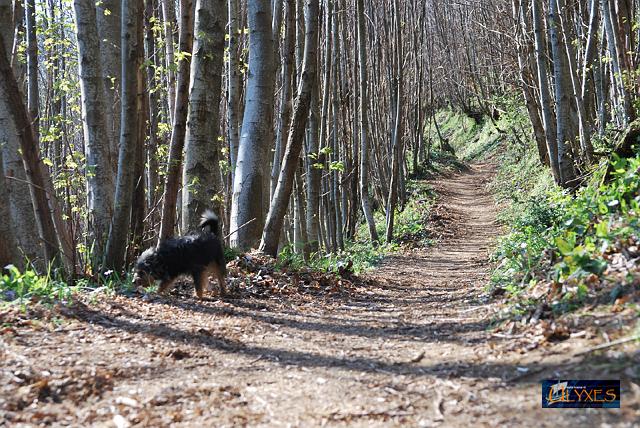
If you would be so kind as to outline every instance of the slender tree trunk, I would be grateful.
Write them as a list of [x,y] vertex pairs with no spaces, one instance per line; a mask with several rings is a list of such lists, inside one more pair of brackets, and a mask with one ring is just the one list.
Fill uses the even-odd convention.
[[592,69],[596,64],[595,54],[596,54],[598,46],[599,3],[599,0],[591,0],[589,9],[590,11],[588,32],[582,69],[582,79],[581,96],[585,103],[586,104],[585,109],[587,113],[591,112],[593,107],[592,102],[586,100],[593,100],[593,94],[588,94],[589,88],[593,89],[591,78],[594,72]]
[[357,0],[357,21],[359,72],[359,87],[360,95],[359,114],[360,136],[360,188],[362,208],[368,226],[371,239],[374,243],[378,241],[378,236],[371,206],[369,191],[369,144],[367,134],[368,127],[367,120],[367,66],[364,11],[364,0]]
[[119,131],[120,133],[120,96],[121,66],[120,62],[121,46],[121,0],[101,0],[96,3],[96,17],[99,39],[99,50],[95,50],[92,55],[99,53],[103,83],[103,90],[105,91],[104,108],[107,130],[107,136],[109,143],[109,161],[111,168],[111,182],[115,181],[114,177],[117,170]]
[[67,262],[58,258],[61,254],[52,212],[56,213],[52,208],[54,203],[50,200],[56,196],[48,192],[52,187],[46,177],[47,171],[40,155],[32,123],[23,100],[13,73],[2,35],[0,33],[0,93],[4,93],[4,98],[7,103],[15,127],[18,131],[23,162],[27,177],[30,183],[29,188],[36,212],[36,217],[39,234],[44,243],[45,263]]
[[39,142],[39,125],[40,117],[38,71],[38,49],[36,23],[36,13],[35,0],[26,0],[26,17],[27,49],[26,53],[27,63],[27,77],[28,81],[27,92],[28,108],[32,123],[35,139]]
[[560,175],[560,184],[565,187],[574,185],[575,171],[573,165],[573,161],[570,154],[570,142],[573,137],[570,132],[570,103],[571,85],[569,75],[569,69],[558,17],[558,4],[557,0],[550,0],[549,9],[549,32],[551,41],[552,55],[554,67],[554,76],[556,99],[556,130],[558,150],[558,159]]
[[144,49],[144,28],[143,24],[144,20],[140,20],[140,28],[136,35],[138,48],[136,52],[138,55],[136,62],[139,66],[136,74],[138,90],[136,96],[137,134],[137,144],[135,148],[134,161],[133,194],[132,198],[131,223],[129,237],[129,243],[125,262],[129,263],[135,259],[142,249],[144,232],[145,206],[145,181],[144,177],[145,161],[145,151],[146,137],[148,134],[148,114],[149,106],[147,94],[146,77],[144,64],[145,60]]
[[309,256],[308,247],[308,239],[305,219],[306,219],[304,200],[302,172],[303,168],[302,162],[300,162],[299,166],[296,170],[295,183],[295,194],[294,192],[295,204],[294,214],[295,216],[295,228],[294,241],[295,249],[297,253],[301,252],[306,260]]
[[528,114],[531,122],[541,164],[549,166],[549,156],[546,145],[546,140],[540,112],[539,103],[536,101],[533,89],[535,86],[534,78],[531,69],[534,62],[533,47],[528,38],[528,31],[525,10],[522,0],[514,0],[512,4],[513,8],[513,14],[518,23],[519,32],[518,37],[519,41],[518,46],[518,60],[520,80],[520,84]]
[[623,125],[629,124],[631,118],[628,93],[625,88],[623,79],[620,58],[624,53],[619,53],[620,44],[617,38],[615,26],[616,21],[612,13],[610,0],[602,0],[601,2],[604,27],[607,39],[613,73],[612,78],[615,83],[615,91],[618,95],[615,105],[617,110],[616,114],[620,119]]
[[231,246],[247,249],[257,244],[264,225],[264,200],[268,198],[269,175],[264,166],[271,147],[271,126],[273,117],[274,101],[275,72],[270,4],[260,0],[249,0],[248,5],[249,31],[249,73],[246,92],[245,108],[233,187],[233,196],[230,223],[230,230],[235,231],[230,237]]
[[[0,235],[3,239],[3,243],[0,246],[0,272],[6,266],[10,264],[21,266],[21,258],[18,249],[18,243],[14,234],[14,227],[11,215],[9,204],[4,203],[0,203],[0,217],[6,220],[0,222]],[[3,174],[0,174],[0,199],[5,202],[9,197],[7,182]],[[3,158],[1,150],[0,153],[0,165],[3,165]],[[0,12],[2,12],[1,7]]]
[[307,139],[308,143],[306,168],[307,178],[307,204],[306,219],[309,242],[308,246],[311,253],[317,253],[319,249],[320,239],[319,207],[320,203],[320,186],[322,170],[315,167],[315,164],[320,161],[317,157],[319,148],[319,129],[318,86],[317,84],[312,87],[310,106],[310,114],[308,122]]
[[[149,140],[146,151],[147,169],[146,173],[147,201],[147,206],[151,211],[155,212],[154,208],[157,201],[158,169],[158,156],[157,152],[158,144],[158,137],[157,139],[159,117],[161,110],[159,93],[158,89],[160,84],[155,74],[155,70],[159,65],[158,53],[156,51],[155,37],[151,23],[154,16],[154,12],[156,4],[155,0],[146,0],[145,7],[145,44],[146,54],[148,58],[147,71],[148,100],[149,108]],[[150,224],[156,224],[152,215]]]
[[295,172],[299,162],[299,157],[303,142],[303,136],[308,116],[312,88],[316,81],[317,67],[317,38],[319,5],[317,0],[305,0],[305,25],[306,29],[304,55],[302,74],[295,103],[293,116],[289,130],[288,140],[278,181],[271,204],[264,229],[260,246],[261,250],[273,256],[277,254],[279,236],[292,190]]
[[282,83],[280,98],[279,109],[277,116],[277,123],[275,147],[271,172],[271,195],[273,195],[277,184],[278,176],[281,166],[281,162],[284,151],[284,144],[287,140],[287,134],[291,109],[290,97],[292,80],[295,45],[294,43],[296,16],[295,0],[287,0],[285,4],[286,8],[285,33],[283,45],[283,50],[284,54],[281,67]]
[[164,25],[165,44],[166,56],[166,62],[165,66],[167,70],[167,96],[169,111],[169,119],[170,123],[174,123],[174,115],[176,99],[176,75],[175,68],[176,66],[174,48],[176,28],[175,0],[161,0]]
[[94,262],[100,263],[103,259],[105,244],[109,229],[112,212],[114,185],[112,178],[112,169],[109,158],[110,144],[107,130],[105,102],[105,90],[103,84],[103,76],[99,57],[95,53],[100,51],[100,46],[97,28],[95,3],[91,0],[74,0],[74,5],[79,53],[79,67],[82,104],[85,153],[87,160],[86,172],[87,188],[87,200],[91,240],[95,250]]
[[230,153],[230,162],[232,177],[235,172],[238,152],[239,140],[239,120],[238,115],[239,105],[240,77],[238,59],[238,40],[239,36],[238,15],[238,0],[228,0],[228,19],[229,25],[227,78],[228,90],[227,119],[228,138]]
[[159,241],[173,236],[176,223],[176,212],[178,193],[180,186],[187,117],[189,102],[190,59],[189,55],[192,51],[193,37],[193,0],[182,0],[180,4],[181,8],[180,21],[179,49],[182,56],[179,60],[178,67],[177,88],[169,155],[163,201]]
[[393,61],[395,64],[395,85],[394,92],[395,106],[392,135],[391,149],[392,163],[390,190],[388,194],[386,218],[386,242],[391,243],[393,239],[393,233],[395,213],[397,203],[398,183],[402,174],[400,161],[402,124],[402,101],[403,97],[402,76],[402,62],[403,58],[401,32],[398,0],[394,0],[393,8],[394,10],[394,17],[395,49]]
[[564,35],[564,41],[565,52],[567,59],[568,71],[575,105],[578,117],[580,146],[582,158],[587,163],[592,163],[593,159],[593,147],[591,142],[589,126],[587,122],[587,115],[582,95],[582,84],[580,80],[575,52],[568,33],[570,26],[567,20],[566,6],[564,0],[558,0],[558,16],[561,30]]
[[[34,231],[38,230],[27,179],[20,150],[20,138],[11,113],[12,107],[7,104],[8,96],[0,90],[0,153],[2,157],[2,163],[0,163],[0,175],[6,176],[6,200],[10,210],[14,233],[18,241],[20,255],[34,263],[39,270],[43,271],[45,267],[40,263],[42,258],[42,245],[38,236]],[[11,0],[0,0],[0,33],[4,41],[5,52],[9,54],[13,48],[14,28],[19,28],[20,23],[16,22],[12,26],[8,19],[11,15]],[[23,19],[24,12],[20,10],[15,13],[17,21]]]
[[551,93],[550,95],[546,58],[546,39],[544,35],[542,15],[540,0],[533,0],[532,7],[533,27],[535,39],[535,51],[536,63],[540,93],[540,102],[542,113],[542,118],[551,167],[552,174],[557,184],[560,184],[561,180],[558,158],[558,147],[555,122],[553,115]]
[[634,120],[636,116],[629,92],[625,84],[625,79],[629,79],[632,71],[631,61],[629,59],[629,52],[631,50],[626,41],[632,36],[631,31],[624,31],[623,27],[630,26],[632,18],[628,16],[628,0],[619,0],[612,2],[609,0],[603,0],[602,5],[605,10],[603,14],[607,36],[610,42],[611,53],[613,57],[613,63],[616,76],[613,77],[618,81],[622,113],[625,125]]
[[[338,65],[339,56],[338,45],[339,34],[338,25],[338,14],[332,18],[332,34],[333,32],[331,53],[332,81],[331,98],[333,114],[332,115],[332,127],[331,158],[332,164],[330,169],[331,173],[330,181],[331,183],[331,193],[333,201],[333,214],[335,226],[335,238],[338,249],[344,249],[343,225],[341,193],[340,176],[338,165],[341,159],[339,140],[339,120],[340,114],[338,88],[339,84]],[[335,6],[336,0],[331,0]]]
[[123,0],[122,4],[121,75],[121,122],[117,181],[114,202],[114,212],[108,239],[105,258],[105,266],[119,271],[123,270],[125,266],[125,253],[130,223],[134,186],[134,168],[137,146],[143,142],[137,140],[139,136],[138,109],[138,69],[141,65],[139,61],[140,56],[138,50],[144,48],[138,44],[138,32],[142,32],[143,5],[141,0]]
[[[15,0],[13,3],[13,27],[8,25],[2,30],[4,34],[8,34],[9,30],[13,30],[12,38],[6,35],[5,43],[9,43],[13,42],[11,47],[7,47],[7,52],[10,53],[10,59],[11,65],[14,70],[14,74],[20,88],[24,79],[24,68],[18,59],[18,52],[23,35],[25,31],[24,25],[25,17],[23,0]],[[7,20],[9,18],[8,10],[5,15]]]
[[183,204],[182,220],[183,230],[195,230],[204,209],[213,207],[220,214],[222,207],[220,172],[221,145],[218,139],[219,127],[219,109],[221,93],[226,15],[226,0],[196,0],[195,37],[191,67],[190,97],[185,150],[185,163],[183,181],[185,185],[182,198]]

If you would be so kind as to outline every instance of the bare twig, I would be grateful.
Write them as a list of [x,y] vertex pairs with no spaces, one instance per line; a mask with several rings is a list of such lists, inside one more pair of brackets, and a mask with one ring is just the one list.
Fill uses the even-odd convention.
[[630,337],[622,338],[618,340],[611,342],[599,345],[577,353],[574,355],[581,355],[593,352],[599,350],[605,349],[623,344],[634,341],[640,340],[640,335],[636,335]]
[[232,235],[245,227],[257,219],[258,218],[253,218],[239,227],[235,230],[224,236],[224,239],[226,239]]

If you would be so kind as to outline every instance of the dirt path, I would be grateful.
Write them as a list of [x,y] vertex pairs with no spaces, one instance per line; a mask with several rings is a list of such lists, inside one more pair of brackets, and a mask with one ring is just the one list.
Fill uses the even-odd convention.
[[373,274],[378,281],[350,299],[259,299],[199,302],[193,299],[159,299],[150,301],[117,297],[85,307],[75,319],[20,328],[0,336],[0,420],[9,425],[46,423],[81,426],[263,426],[464,426],[598,426],[602,423],[631,427],[639,418],[638,395],[627,395],[622,410],[553,411],[540,409],[540,379],[553,376],[614,377],[615,371],[594,361],[580,365],[574,351],[589,344],[586,338],[575,338],[553,345],[528,346],[505,334],[497,336],[487,329],[496,309],[482,295],[489,276],[488,253],[498,232],[493,201],[486,188],[493,166],[479,163],[469,171],[439,181],[440,211],[456,221],[457,231],[432,248],[387,258]]

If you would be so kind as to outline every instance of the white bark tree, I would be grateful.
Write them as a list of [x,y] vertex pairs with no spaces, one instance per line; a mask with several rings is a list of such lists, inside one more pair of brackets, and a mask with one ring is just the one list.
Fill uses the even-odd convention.
[[97,28],[95,2],[91,0],[74,0],[74,5],[79,53],[79,67],[82,107],[85,153],[87,161],[86,171],[87,191],[87,201],[91,236],[95,250],[95,261],[101,262],[110,224],[113,202],[114,184],[112,180],[112,169],[109,156],[110,146],[109,136],[106,118],[105,99],[105,93],[100,58],[96,53],[100,51],[100,46]]
[[270,1],[260,0],[249,0],[248,5],[249,39],[249,65],[244,115],[234,178],[230,226],[232,233],[230,240],[232,246],[247,249],[258,244],[264,224],[265,215],[263,202],[268,199],[269,185],[269,174],[267,169],[269,152],[271,147],[272,123],[274,108],[275,71]]
[[109,161],[111,168],[111,181],[114,182],[117,167],[120,124],[120,93],[121,65],[120,61],[121,53],[121,0],[101,0],[96,3],[96,21],[99,38],[99,50],[93,51],[92,56],[99,52],[100,63],[103,82],[103,89],[105,93],[104,108],[109,144]]
[[235,171],[239,144],[239,108],[240,86],[240,76],[238,56],[238,40],[240,31],[238,21],[238,0],[228,0],[228,53],[227,76],[228,93],[227,112],[227,120],[228,138],[230,153],[229,155],[232,178]]
[[104,266],[121,271],[125,264],[125,253],[129,232],[134,185],[135,161],[137,146],[142,143],[139,139],[137,105],[139,88],[138,79],[138,71],[141,64],[141,51],[143,47],[140,43],[141,39],[140,34],[142,30],[143,7],[142,0],[123,0],[122,4],[121,55],[121,102],[120,137],[117,181],[114,202],[114,211],[108,238]]
[[183,180],[184,185],[182,197],[182,218],[183,230],[193,230],[197,225],[204,210],[213,206],[217,212],[222,206],[219,162],[221,157],[221,145],[218,139],[219,129],[219,109],[221,93],[226,15],[226,0],[196,0],[195,24],[194,28],[195,36],[191,66],[190,94],[185,149],[185,160]]

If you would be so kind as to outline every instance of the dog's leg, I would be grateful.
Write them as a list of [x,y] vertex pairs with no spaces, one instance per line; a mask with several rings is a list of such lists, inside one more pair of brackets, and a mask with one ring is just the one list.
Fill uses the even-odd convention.
[[196,293],[199,299],[203,299],[204,291],[206,288],[208,281],[208,275],[206,270],[197,270],[192,273]]
[[217,276],[220,289],[220,292],[222,296],[226,295],[226,280],[224,276],[219,270],[217,273]]
[[214,274],[217,279],[219,287],[220,295],[222,296],[226,295],[226,282],[225,277],[222,272],[222,271],[218,265],[214,261],[209,267],[212,273],[214,273]]
[[164,294],[173,286],[174,280],[175,279],[165,279],[163,280],[162,280],[158,288],[158,293],[160,294]]

